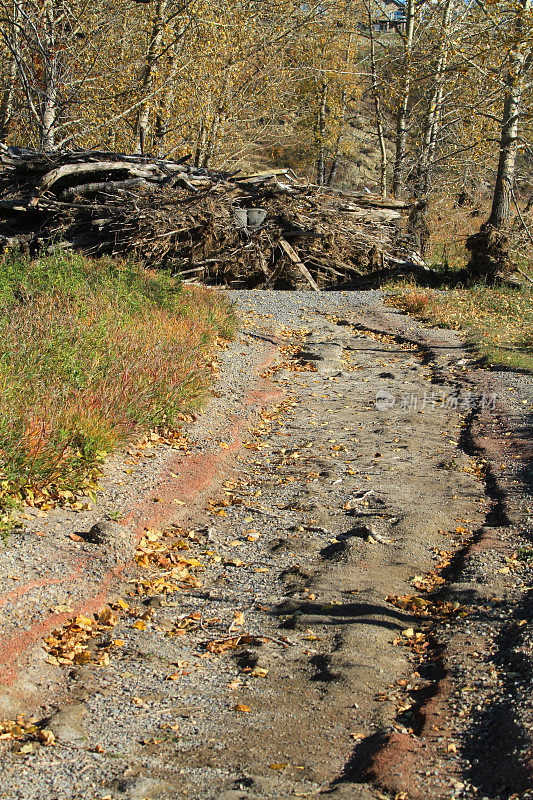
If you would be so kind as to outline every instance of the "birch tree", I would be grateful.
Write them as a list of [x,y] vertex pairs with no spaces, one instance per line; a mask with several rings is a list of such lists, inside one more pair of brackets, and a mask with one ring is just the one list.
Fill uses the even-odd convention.
[[411,98],[411,92],[413,73],[413,54],[415,31],[416,15],[417,11],[414,0],[406,0],[405,9],[405,33],[402,33],[403,49],[403,57],[401,61],[399,80],[400,84],[399,100],[396,115],[396,128],[395,157],[392,184],[392,193],[395,198],[403,196],[405,188],[405,163],[407,148],[408,122]]
[[41,149],[50,150],[70,140],[75,135],[76,119],[82,116],[80,109],[80,88],[94,79],[97,69],[99,36],[105,36],[106,21],[94,7],[86,0],[10,0],[0,0],[0,34],[4,48],[10,56],[9,74],[2,98],[1,117],[4,139],[13,127],[13,108],[18,105],[18,133],[24,135],[26,146],[33,143]]
[[1,97],[0,108],[0,142],[5,143],[10,130],[19,68],[20,54],[20,9],[17,0],[11,4],[10,12],[4,19],[4,43],[9,45],[5,49],[7,58],[4,64],[4,86]]
[[175,96],[176,82],[182,61],[181,44],[187,28],[187,21],[183,16],[188,3],[171,4],[168,0],[157,0],[151,22],[151,27],[142,72],[141,103],[138,111],[135,128],[136,152],[144,153],[153,132],[155,135],[156,147],[160,150],[168,133],[168,114]]
[[[519,145],[520,122],[524,112],[524,99],[526,91],[532,88],[531,75],[533,60],[533,16],[531,0],[519,0],[511,5],[496,3],[482,6],[487,32],[503,53],[502,112],[498,122],[500,128],[498,161],[490,215],[478,233],[468,239],[467,246],[471,253],[469,268],[473,276],[482,276],[490,281],[512,268],[509,255],[507,234],[511,213],[511,207],[516,175],[516,164]],[[483,64],[473,63],[482,74],[487,72]]]
[[387,179],[388,161],[385,134],[385,125],[382,98],[383,93],[377,67],[375,35],[372,14],[372,7],[367,3],[365,8],[369,34],[370,49],[369,53],[370,59],[370,74],[372,99],[374,108],[376,132],[380,151],[380,193],[382,197],[387,197]]
[[447,67],[452,34],[451,25],[456,4],[456,0],[445,0],[442,15],[438,18],[437,29],[437,49],[429,93],[427,108],[424,116],[422,129],[423,133],[417,170],[417,185],[415,189],[415,194],[419,200],[427,200],[429,193],[433,162],[435,156],[441,120],[443,93],[445,88]]

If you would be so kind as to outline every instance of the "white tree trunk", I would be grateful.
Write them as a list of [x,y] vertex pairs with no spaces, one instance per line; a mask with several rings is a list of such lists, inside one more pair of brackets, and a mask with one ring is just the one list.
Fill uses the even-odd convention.
[[516,45],[510,53],[506,78],[506,88],[501,129],[499,159],[491,212],[488,223],[492,227],[498,229],[506,227],[509,223],[518,145],[518,136],[525,77],[531,66],[533,58],[533,49],[524,45],[523,37],[524,18],[530,14],[532,9],[531,0],[522,0],[522,14],[518,15],[516,25]]
[[156,121],[155,127],[156,151],[158,155],[162,156],[165,152],[165,140],[169,130],[169,116],[176,92],[176,81],[182,57],[181,48],[187,27],[185,22],[180,21],[175,27],[175,40],[170,51],[170,63],[165,88],[158,102]]
[[58,88],[60,77],[59,57],[57,53],[56,30],[56,17],[55,0],[46,0],[43,6],[44,31],[44,82],[41,105],[41,120],[40,145],[43,150],[53,150],[55,143],[57,114]]
[[169,0],[158,0],[153,20],[151,34],[147,52],[143,74],[142,89],[145,98],[139,109],[136,125],[136,152],[141,153],[145,152],[149,137],[150,129],[151,92],[153,88],[155,69],[160,56],[161,44],[163,39],[165,23],[164,18]]
[[382,112],[375,53],[375,46],[372,15],[370,7],[367,7],[370,36],[371,85],[375,114],[376,129],[380,152],[380,193],[382,197],[387,197],[387,172],[388,164]]
[[5,143],[8,135],[12,115],[14,94],[19,70],[18,65],[20,58],[20,42],[19,29],[20,9],[17,1],[15,2],[12,9],[13,23],[4,34],[9,40],[9,49],[11,56],[10,64],[5,86],[0,104],[0,141]]
[[423,138],[417,170],[417,179],[415,187],[415,195],[418,200],[425,200],[430,190],[432,166],[435,154],[440,127],[443,92],[444,88],[450,43],[450,26],[455,5],[455,0],[446,0],[441,20],[442,34],[435,66],[432,91],[428,105],[423,128]]
[[402,85],[399,104],[396,117],[396,149],[393,176],[392,192],[395,197],[402,197],[405,186],[405,161],[407,150],[408,118],[411,98],[412,64],[415,24],[415,0],[406,0],[406,28],[404,40],[404,52]]
[[328,87],[326,79],[323,78],[320,85],[316,127],[317,143],[317,185],[324,185],[325,181],[326,133],[326,123],[327,107]]
[[486,280],[493,281],[500,275],[504,275],[513,268],[506,232],[510,221],[511,203],[514,193],[514,186],[518,145],[519,125],[526,82],[533,60],[533,52],[529,31],[531,8],[531,0],[521,0],[521,5],[514,10],[516,15],[513,27],[509,26],[509,31],[512,35],[505,78],[505,92],[501,125],[499,158],[491,211],[489,218],[480,231],[467,239],[467,248],[472,252],[468,267],[473,278],[481,276]]

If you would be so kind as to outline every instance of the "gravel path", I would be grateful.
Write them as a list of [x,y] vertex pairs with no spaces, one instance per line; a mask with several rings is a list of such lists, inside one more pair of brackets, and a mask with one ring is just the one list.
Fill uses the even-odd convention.
[[[32,663],[52,695],[35,708],[36,728],[4,735],[0,797],[12,800],[119,799],[253,800],[327,795],[352,800],[533,797],[530,765],[532,629],[529,605],[531,513],[525,487],[529,454],[524,410],[533,398],[531,379],[477,371],[455,334],[423,326],[382,306],[380,292],[232,292],[244,323],[238,340],[220,356],[221,375],[205,411],[189,426],[187,458],[209,459],[232,448],[235,417],[250,425],[242,446],[224,465],[224,480],[210,485],[196,504],[166,518],[148,529],[100,621],[74,624],[67,612],[59,619],[66,626]],[[110,470],[102,508],[127,509],[132,492],[156,493],[170,454],[158,445],[154,457],[136,459],[137,481],[125,477],[119,458]],[[7,545],[5,565],[18,569],[36,535],[29,519],[28,529]],[[243,407],[242,394],[259,368],[271,385],[268,409],[253,395]],[[40,609],[59,599],[50,586],[35,589],[30,602]],[[68,537],[68,518],[56,512],[45,520],[58,537]],[[101,543],[80,543],[86,558],[113,559]],[[4,619],[9,627],[16,611],[24,624],[24,606],[15,604]],[[84,656],[72,658],[73,647],[82,640]],[[79,530],[87,529],[98,509],[91,510]],[[263,366],[275,347],[275,362]]]

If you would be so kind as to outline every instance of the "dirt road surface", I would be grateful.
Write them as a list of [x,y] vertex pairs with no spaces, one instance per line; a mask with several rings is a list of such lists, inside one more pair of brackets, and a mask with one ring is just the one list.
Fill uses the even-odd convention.
[[423,327],[383,306],[377,293],[234,292],[243,324],[238,338],[222,355],[215,393],[200,416],[186,427],[187,445],[152,441],[109,464],[98,503],[78,510],[51,510],[45,517],[28,514],[4,546],[1,562],[4,599],[1,706],[3,710],[1,799],[250,800],[327,797],[353,800],[533,797],[531,675],[533,636],[531,622],[531,449],[527,414],[533,397],[530,377],[480,371],[455,334]]

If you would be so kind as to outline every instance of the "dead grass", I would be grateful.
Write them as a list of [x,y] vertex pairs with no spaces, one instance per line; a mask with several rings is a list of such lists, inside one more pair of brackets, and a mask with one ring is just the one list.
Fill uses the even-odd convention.
[[164,273],[152,274],[132,263],[118,264],[106,259],[94,262],[80,256],[58,256],[32,261],[10,256],[0,263],[0,502],[1,506],[41,492],[77,491],[87,480],[98,461],[141,431],[152,427],[176,425],[179,415],[198,406],[208,389],[210,372],[205,361],[217,337],[231,337],[235,323],[233,311],[220,294],[207,290],[180,287],[177,281]]
[[468,289],[441,291],[421,288],[411,284],[387,286],[387,302],[425,322],[466,332],[468,341],[474,345],[487,364],[508,368],[521,369],[533,372],[533,316],[532,293],[526,290],[519,291],[478,285]]

